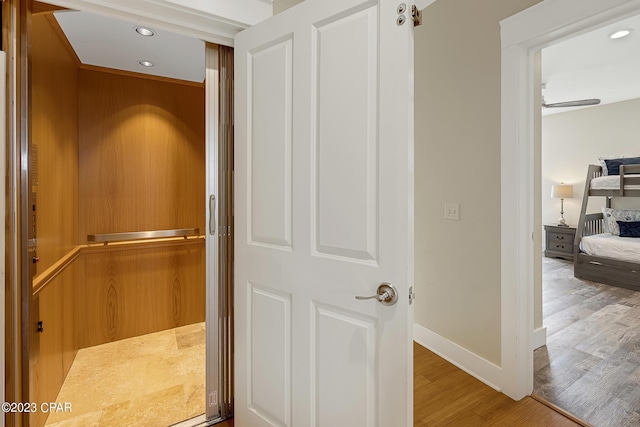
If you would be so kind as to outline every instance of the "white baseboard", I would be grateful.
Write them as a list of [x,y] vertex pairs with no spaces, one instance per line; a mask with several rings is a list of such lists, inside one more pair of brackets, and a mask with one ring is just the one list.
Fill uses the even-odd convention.
[[464,371],[491,387],[498,391],[502,391],[501,383],[503,374],[500,367],[475,354],[453,342],[437,334],[418,324],[414,323],[414,341],[443,358]]
[[536,329],[533,331],[532,338],[532,350],[535,350],[545,345],[546,345],[547,336],[546,331],[547,333],[546,327],[543,327]]

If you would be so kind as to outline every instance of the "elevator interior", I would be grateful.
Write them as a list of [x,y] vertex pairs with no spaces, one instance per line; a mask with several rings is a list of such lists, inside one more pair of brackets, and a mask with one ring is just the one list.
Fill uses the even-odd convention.
[[[23,192],[26,203],[21,205],[27,226],[26,245],[31,294],[28,306],[29,326],[29,399],[34,402],[55,402],[79,354],[91,348],[106,351],[104,365],[92,367],[97,371],[106,370],[109,361],[127,351],[136,351],[135,339],[172,334],[168,345],[198,347],[202,352],[194,358],[204,364],[201,384],[175,394],[200,403],[205,420],[230,416],[230,361],[231,292],[218,287],[219,278],[230,284],[229,269],[219,267],[218,253],[225,257],[222,266],[230,266],[232,222],[226,195],[218,193],[217,184],[224,185],[232,161],[229,144],[218,148],[218,133],[224,126],[210,126],[207,117],[207,105],[219,105],[206,94],[207,84],[141,76],[98,67],[87,67],[78,60],[50,10],[31,14],[29,64],[29,184]],[[177,375],[175,366],[164,372],[152,372],[152,354],[139,365],[140,376]],[[128,378],[130,388],[140,384],[141,390],[130,390],[136,398],[144,398],[146,391],[143,379]],[[38,412],[31,415],[31,426],[46,425],[49,414]],[[221,160],[219,170],[207,170],[209,157]],[[100,403],[99,387],[84,391]],[[193,407],[183,418],[195,416]]]

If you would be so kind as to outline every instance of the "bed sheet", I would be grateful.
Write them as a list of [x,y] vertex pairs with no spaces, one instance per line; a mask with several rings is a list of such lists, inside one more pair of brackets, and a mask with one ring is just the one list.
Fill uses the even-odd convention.
[[605,257],[637,263],[640,263],[640,238],[623,237],[611,235],[610,233],[604,233],[595,235],[582,237],[580,244],[581,250],[589,255]]
[[[591,180],[591,190],[619,190],[620,186],[620,175],[611,175],[609,176],[603,176],[595,178]],[[629,190],[633,190],[640,189],[640,185],[626,185],[625,189]],[[639,177],[640,175],[636,174],[632,174],[624,176],[628,177]]]

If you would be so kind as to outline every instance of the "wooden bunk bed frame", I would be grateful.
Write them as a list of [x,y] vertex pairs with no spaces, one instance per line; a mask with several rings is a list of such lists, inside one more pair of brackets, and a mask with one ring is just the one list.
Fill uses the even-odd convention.
[[602,175],[602,166],[589,165],[580,216],[574,242],[574,277],[614,286],[640,291],[640,264],[609,258],[589,255],[580,251],[580,241],[583,236],[599,234],[605,232],[603,213],[586,214],[588,201],[590,196],[606,196],[606,206],[611,208],[611,197],[640,197],[640,190],[627,190],[624,186],[633,185],[640,185],[640,176],[631,177],[627,174],[640,174],[640,165],[624,165],[620,167],[620,185],[618,190],[591,190],[591,180]]

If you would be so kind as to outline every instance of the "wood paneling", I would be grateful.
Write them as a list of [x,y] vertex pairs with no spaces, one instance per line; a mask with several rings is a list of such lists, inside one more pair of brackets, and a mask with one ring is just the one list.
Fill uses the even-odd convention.
[[53,13],[46,13],[44,16],[46,17],[53,31],[55,32],[64,48],[66,49],[69,56],[75,63],[75,64],[79,69],[82,65],[82,64],[66,35],[59,24]]
[[[54,402],[78,350],[78,340],[75,326],[76,322],[74,306],[74,287],[78,280],[78,266],[76,261],[70,265],[49,284],[39,295],[39,317],[43,323],[44,331],[39,334],[39,356],[32,372],[32,379],[31,402]],[[38,410],[32,421],[32,425],[38,427],[43,426],[47,418],[48,414]]]
[[205,310],[204,243],[200,240],[200,244],[176,248],[172,247],[90,253],[82,255],[83,271],[76,287],[76,306],[80,348],[86,347],[203,321]]
[[45,15],[36,15],[32,17],[31,82],[31,143],[37,147],[38,158],[37,167],[38,182],[36,191],[37,237],[37,251],[40,261],[37,267],[38,274],[50,267],[78,244],[78,96],[77,87],[78,71],[75,63],[52,28]]
[[191,86],[199,88],[204,88],[204,82],[197,82],[172,78],[168,77],[152,75],[151,74],[137,73],[132,71],[115,69],[87,64],[81,64],[80,67],[82,69],[119,75],[140,78],[147,80],[154,80],[169,83],[175,83],[181,85]]
[[77,259],[80,254],[93,253],[101,253],[117,251],[140,249],[197,245],[202,245],[205,240],[205,235],[186,238],[173,238],[155,239],[148,241],[143,240],[139,241],[125,241],[107,244],[79,245],[75,247],[56,262],[33,279],[33,295],[36,296],[62,272]]
[[[38,176],[32,188],[36,195],[36,210],[29,209],[28,215],[36,215],[37,256],[41,259],[36,268],[37,275],[54,266],[78,244],[78,108],[77,89],[78,71],[75,63],[52,28],[45,14],[32,15],[31,62],[30,142],[33,147],[31,154],[37,153],[37,161],[31,160],[30,176]],[[30,400],[36,402],[54,401],[77,352],[77,335],[74,328],[73,287],[78,278],[76,266],[71,265],[56,276],[31,306],[33,311],[30,315],[34,322],[41,320],[44,324],[44,332],[33,336],[30,356],[32,361]],[[43,426],[48,414],[39,411],[32,417],[32,425]]]
[[81,69],[79,85],[80,123],[80,213],[79,230],[81,243],[86,242],[86,234],[93,234],[198,227],[204,231],[205,188],[204,140],[204,90],[199,88]]
[[[82,69],[79,81],[80,126],[79,242],[85,244],[87,234],[96,234],[196,227],[205,230],[204,88]],[[197,322],[203,321],[205,313],[205,283],[204,244],[187,247],[151,248],[113,252],[107,249],[81,256],[85,271],[77,287],[80,343],[80,348]]]
[[70,251],[51,266],[33,279],[33,294],[34,296],[43,290],[46,286],[52,282],[54,278],[66,269],[69,265],[75,261],[80,253],[81,246],[76,246]]
[[40,14],[49,14],[57,10],[66,10],[66,8],[52,5],[43,2],[31,0],[31,12],[33,15]]

